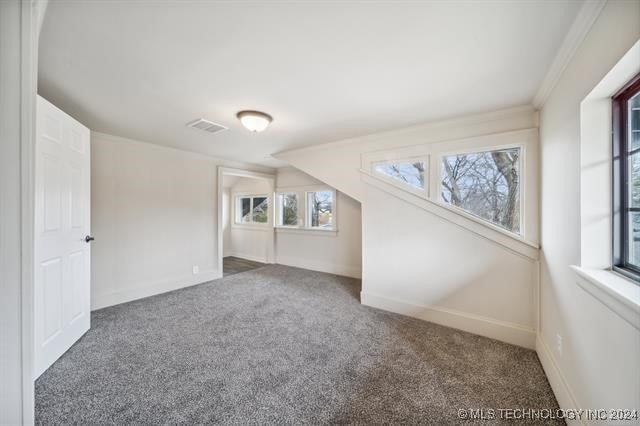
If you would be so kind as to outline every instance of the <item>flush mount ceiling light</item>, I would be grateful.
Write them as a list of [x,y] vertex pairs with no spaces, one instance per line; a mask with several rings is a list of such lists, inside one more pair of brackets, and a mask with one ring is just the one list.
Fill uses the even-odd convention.
[[246,110],[247,111],[241,111],[237,113],[237,117],[245,128],[252,132],[260,132],[266,129],[272,120],[271,116],[263,112]]

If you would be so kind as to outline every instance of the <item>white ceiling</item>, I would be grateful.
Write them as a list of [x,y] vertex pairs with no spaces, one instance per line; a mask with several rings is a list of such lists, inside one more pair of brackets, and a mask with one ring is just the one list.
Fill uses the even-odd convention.
[[[40,40],[40,93],[93,130],[216,156],[273,166],[282,165],[268,155],[289,148],[332,141],[437,119],[525,104],[530,104],[580,7],[581,1],[528,1],[370,2],[326,1],[184,2],[159,0],[134,2],[106,1],[50,1]],[[234,115],[241,109],[260,109],[275,117],[270,129],[253,135],[242,128]],[[184,127],[186,123],[200,116],[231,128],[223,133],[211,134]]]

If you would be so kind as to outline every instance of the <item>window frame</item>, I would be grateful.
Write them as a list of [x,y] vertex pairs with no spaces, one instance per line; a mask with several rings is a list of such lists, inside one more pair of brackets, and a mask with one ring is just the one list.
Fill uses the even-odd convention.
[[[331,232],[336,230],[337,226],[337,217],[336,206],[337,194],[335,189],[331,188],[326,188],[322,189],[318,189],[310,190],[304,192],[305,217],[305,229],[316,231],[326,231]],[[331,211],[332,217],[332,222],[331,227],[323,227],[315,226],[315,227],[311,225],[311,210],[309,206],[309,194],[315,193],[318,192],[332,192],[332,207]]]
[[[437,203],[441,206],[490,227],[495,230],[499,231],[524,242],[526,234],[526,207],[525,203],[526,197],[526,177],[528,172],[526,168],[527,160],[526,158],[527,152],[525,143],[507,143],[489,146],[475,147],[440,152],[437,157],[436,196]],[[442,182],[443,162],[445,157],[456,155],[473,154],[478,154],[490,152],[507,150],[517,148],[520,150],[519,165],[520,174],[518,199],[520,208],[519,215],[519,232],[515,232],[494,223],[480,216],[445,201],[442,196]]]
[[[297,232],[307,232],[305,231],[332,234],[337,234],[338,226],[338,192],[334,188],[326,186],[303,186],[301,187],[287,187],[277,188],[274,194],[274,226],[277,230]],[[333,205],[332,203],[333,224],[331,228],[312,227],[310,224],[309,213],[308,194],[316,192],[326,192],[324,191],[332,192]],[[279,199],[281,194],[296,194],[298,201],[298,225],[279,225],[279,219],[282,207]]]
[[[274,226],[277,228],[293,229],[297,229],[304,228],[304,217],[301,213],[301,211],[304,211],[304,207],[300,205],[300,192],[296,191],[290,191],[284,190],[282,191],[276,191],[274,195],[275,204],[274,213],[275,211],[274,222]],[[292,194],[296,196],[298,206],[296,214],[297,218],[297,225],[290,225],[280,224],[281,216],[283,211],[282,206],[281,199],[281,195],[288,195]]]
[[[431,175],[430,170],[431,166],[430,161],[430,156],[426,154],[419,155],[372,161],[370,165],[371,173],[380,179],[403,190],[413,193],[424,198],[429,198],[430,176]],[[421,189],[408,184],[405,184],[401,181],[383,173],[376,171],[376,166],[380,165],[397,163],[402,162],[415,162],[417,161],[422,162],[425,168],[424,173],[424,188]]]
[[[525,120],[523,127],[510,130],[494,129],[480,135],[468,136],[464,134],[450,139],[434,136],[420,142],[417,141],[424,138],[423,131],[432,127],[419,127],[407,134],[415,145],[382,149],[361,154],[359,173],[363,182],[415,206],[452,222],[459,226],[506,247],[530,259],[537,260],[539,256],[540,234],[539,212],[540,207],[539,132],[535,124],[535,116],[532,110],[518,108],[516,113],[506,114],[502,112],[483,117],[482,122],[488,122],[488,116],[493,117],[498,121],[513,117]],[[512,147],[519,146],[523,151],[522,157],[521,196],[521,234],[515,234],[439,201],[439,189],[442,164],[441,155],[455,152],[478,151]],[[372,162],[392,158],[414,157],[422,154],[430,156],[430,171],[429,198],[424,198],[389,184],[370,171]],[[475,118],[472,121],[475,126],[478,122]],[[447,128],[454,129],[453,122]],[[466,123],[466,119],[459,122]]]
[[[634,209],[640,213],[640,208],[633,208],[629,206],[629,170],[628,163],[630,158],[628,134],[628,112],[627,103],[635,94],[640,93],[640,74],[638,74],[620,89],[617,93],[612,96],[612,260],[612,270],[630,279],[635,283],[640,285],[640,266],[632,265],[627,261],[629,253],[629,221],[626,215]],[[640,148],[635,151],[640,152]]]
[[[240,227],[244,226],[255,227],[269,227],[271,222],[272,215],[271,208],[272,204],[270,194],[256,194],[234,193],[232,197],[234,201],[233,206],[233,227]],[[265,198],[267,201],[267,222],[257,222],[253,220],[254,198]],[[240,199],[250,198],[250,213],[248,222],[238,222],[240,212],[238,208]]]

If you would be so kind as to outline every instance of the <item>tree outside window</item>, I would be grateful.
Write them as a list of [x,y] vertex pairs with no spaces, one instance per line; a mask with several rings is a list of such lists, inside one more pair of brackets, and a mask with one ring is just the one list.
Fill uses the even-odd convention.
[[404,161],[400,160],[398,161],[381,163],[374,165],[374,171],[414,188],[419,189],[425,189],[425,163],[422,161]]
[[282,226],[298,226],[298,197],[296,193],[283,193],[279,195],[279,204],[280,208],[279,225]]
[[309,222],[311,227],[328,228],[333,228],[333,191],[317,191],[307,193]]
[[520,148],[512,148],[503,150],[449,155],[443,157],[442,163],[442,191],[441,195],[444,201],[512,232],[520,233]]

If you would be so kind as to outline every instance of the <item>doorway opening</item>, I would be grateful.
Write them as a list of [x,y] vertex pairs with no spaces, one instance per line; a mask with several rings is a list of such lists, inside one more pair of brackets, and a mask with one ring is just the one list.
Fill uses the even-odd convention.
[[218,174],[218,263],[222,276],[226,276],[254,269],[275,262],[273,214],[273,195],[275,187],[275,175],[223,167],[219,167]]

